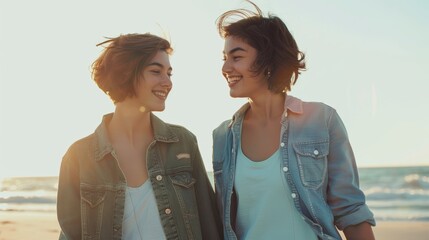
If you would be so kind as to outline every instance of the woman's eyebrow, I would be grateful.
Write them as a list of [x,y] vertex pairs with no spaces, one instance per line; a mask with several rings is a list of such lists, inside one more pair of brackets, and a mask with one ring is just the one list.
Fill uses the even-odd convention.
[[[149,64],[148,63],[147,67],[152,66],[157,66],[163,68],[164,68],[166,67],[162,64],[158,62],[153,62]],[[172,69],[171,65],[168,69],[168,70],[172,70]]]
[[[231,49],[228,53],[228,54],[232,54],[238,51],[242,51],[246,52],[246,50],[240,47],[238,47]],[[225,51],[223,51],[223,54],[225,54]]]

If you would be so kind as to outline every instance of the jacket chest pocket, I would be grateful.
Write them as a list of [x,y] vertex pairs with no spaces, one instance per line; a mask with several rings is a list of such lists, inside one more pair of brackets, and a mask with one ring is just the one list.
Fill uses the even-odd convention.
[[102,222],[104,204],[106,195],[106,191],[95,187],[85,185],[81,185],[81,207],[82,229],[83,239],[100,239],[100,234]]
[[194,186],[196,181],[189,172],[181,172],[170,176],[174,190],[179,202],[181,208],[184,214],[192,218],[197,216],[197,211],[196,206],[197,206],[195,194],[195,190]]
[[329,151],[329,141],[323,141],[321,142],[316,142],[294,143],[293,146],[296,156],[298,164],[299,172],[303,185],[309,188],[319,188],[322,184],[326,176],[327,172],[327,158]]

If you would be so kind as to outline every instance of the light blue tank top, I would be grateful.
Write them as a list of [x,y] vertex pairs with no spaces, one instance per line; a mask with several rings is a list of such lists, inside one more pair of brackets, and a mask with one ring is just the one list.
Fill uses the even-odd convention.
[[136,188],[126,186],[125,198],[125,202],[123,224],[122,239],[129,240],[163,239],[166,239],[161,223],[157,205],[150,180],[145,180],[147,182]]
[[237,162],[235,182],[235,188],[237,195],[238,203],[236,227],[238,239],[254,240],[267,239],[274,239],[317,240],[317,237],[311,228],[304,220],[295,207],[291,195],[291,191],[288,185],[285,181],[281,167],[281,155],[278,149],[274,154],[264,161],[255,162],[246,157],[243,153],[240,146],[237,158]]

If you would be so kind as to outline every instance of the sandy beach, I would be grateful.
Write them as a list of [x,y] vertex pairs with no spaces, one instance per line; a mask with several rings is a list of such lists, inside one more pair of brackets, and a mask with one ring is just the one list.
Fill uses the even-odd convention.
[[59,225],[57,221],[56,214],[55,212],[10,212],[2,211],[0,214],[0,240],[19,240],[44,239],[42,240],[58,239],[59,235]]
[[[0,240],[15,240],[38,239],[42,239],[46,240],[53,239],[58,239],[59,233],[59,226],[56,218],[56,214],[52,212],[47,213],[21,212],[0,212]],[[377,240],[401,240],[405,239],[416,240],[423,240],[428,239],[429,233],[429,222],[395,222],[379,221],[374,229],[374,232]]]

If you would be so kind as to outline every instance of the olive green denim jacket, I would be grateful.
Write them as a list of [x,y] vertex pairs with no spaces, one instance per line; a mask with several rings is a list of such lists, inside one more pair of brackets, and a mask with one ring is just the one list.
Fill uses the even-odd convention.
[[[201,157],[195,136],[189,131],[183,127],[165,123],[151,113],[151,118],[154,135],[154,140],[147,149],[147,167],[150,180],[152,184],[163,229],[167,239],[221,239],[222,232],[213,190]],[[57,201],[57,215],[61,230],[60,239],[121,239],[125,197],[126,180],[115,158],[114,150],[108,140],[106,124],[113,114],[104,115],[103,120],[94,133],[72,144],[63,158],[60,171]]]

